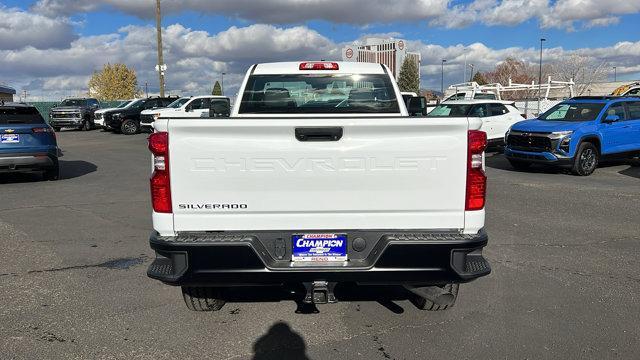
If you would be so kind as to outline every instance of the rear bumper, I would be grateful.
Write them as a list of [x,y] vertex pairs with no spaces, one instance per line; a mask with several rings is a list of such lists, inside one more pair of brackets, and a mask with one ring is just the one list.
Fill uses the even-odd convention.
[[393,231],[335,231],[348,234],[348,261],[336,263],[291,263],[291,237],[294,232],[265,231],[246,233],[239,232],[197,233],[187,234],[174,237],[163,237],[154,232],[150,239],[151,248],[156,251],[156,258],[148,269],[148,276],[171,285],[194,286],[218,286],[273,285],[314,281],[347,282],[382,285],[409,284],[432,285],[467,282],[490,273],[490,266],[482,254],[482,249],[487,243],[488,237],[484,231],[471,235],[443,232]]
[[0,154],[0,172],[26,171],[31,170],[36,170],[53,168],[57,162],[57,156],[52,153],[48,153],[28,153],[6,154]]
[[504,150],[504,156],[510,159],[525,161],[533,163],[545,164],[559,166],[570,166],[574,163],[572,158],[549,152],[531,152],[518,150],[514,150],[507,146]]

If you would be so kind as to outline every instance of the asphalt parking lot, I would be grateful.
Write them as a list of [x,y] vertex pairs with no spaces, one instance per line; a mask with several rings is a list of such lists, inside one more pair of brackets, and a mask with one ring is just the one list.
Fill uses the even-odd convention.
[[228,303],[219,313],[193,313],[185,308],[178,290],[147,278],[145,272],[154,254],[146,244],[151,227],[148,190],[149,158],[146,149],[146,135],[124,136],[97,131],[87,132],[67,131],[57,134],[64,155],[61,159],[62,179],[56,182],[39,182],[37,176],[0,175],[0,347],[3,359],[113,359],[124,358],[157,359],[430,359],[582,359],[637,358],[640,349],[640,168],[624,163],[607,164],[590,177],[577,177],[538,167],[526,173],[513,172],[501,154],[487,155],[489,185],[487,228],[491,241],[485,252],[493,267],[492,275],[462,286],[457,305],[449,311],[436,313],[418,311],[410,301],[361,299],[319,306],[319,313],[296,313],[296,304],[290,300]]

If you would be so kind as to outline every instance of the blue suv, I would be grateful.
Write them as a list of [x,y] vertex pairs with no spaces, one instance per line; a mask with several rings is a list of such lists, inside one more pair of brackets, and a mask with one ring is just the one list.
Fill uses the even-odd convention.
[[59,176],[58,148],[54,129],[48,125],[35,107],[20,103],[0,103],[0,173],[13,172],[42,172],[44,180],[57,180]]
[[574,174],[584,176],[591,175],[602,158],[629,158],[640,155],[640,98],[618,97],[576,97],[558,104],[535,119],[522,121],[513,125],[505,135],[505,156],[515,169],[524,169],[535,163],[570,167]]

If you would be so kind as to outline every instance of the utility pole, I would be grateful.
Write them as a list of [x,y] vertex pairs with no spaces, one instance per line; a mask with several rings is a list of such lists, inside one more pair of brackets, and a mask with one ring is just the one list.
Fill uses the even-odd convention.
[[614,73],[614,82],[617,82],[617,67],[615,66],[613,67]]
[[166,69],[163,59],[162,39],[161,16],[161,11],[160,0],[156,0],[156,19],[157,37],[157,41],[158,63],[157,70],[159,74],[160,92],[160,97],[164,97],[164,72]]
[[540,41],[540,50],[539,71],[539,82],[538,103],[538,117],[540,114],[540,110],[541,94],[541,90],[542,70],[542,62],[543,48],[543,44],[546,40],[545,38],[541,38]]
[[221,92],[223,96],[224,94],[224,75],[226,75],[226,73],[225,72],[221,72]]
[[447,60],[445,59],[443,59],[441,63],[441,92],[444,99],[444,65]]
[[148,92],[148,82],[145,82],[145,93],[147,98],[149,97]]

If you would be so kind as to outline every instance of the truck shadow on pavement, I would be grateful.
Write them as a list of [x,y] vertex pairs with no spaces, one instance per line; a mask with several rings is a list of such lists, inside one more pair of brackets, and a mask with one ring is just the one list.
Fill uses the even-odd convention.
[[306,354],[306,344],[302,336],[296,332],[292,330],[288,324],[280,321],[272,325],[266,333],[256,340],[253,346],[254,355],[253,360],[308,360],[309,358]]
[[[97,166],[92,163],[80,160],[59,160],[60,168],[60,176],[58,181],[71,179],[83,176],[93,172],[97,171]],[[0,184],[19,183],[39,182],[43,181],[41,173],[37,172],[31,173],[0,173]]]
[[96,171],[98,169],[96,165],[92,163],[86,161],[78,160],[68,161],[64,160],[60,160],[60,180],[72,179],[83,176]]

